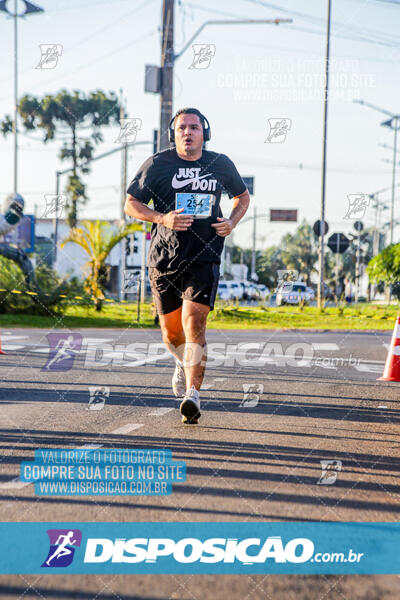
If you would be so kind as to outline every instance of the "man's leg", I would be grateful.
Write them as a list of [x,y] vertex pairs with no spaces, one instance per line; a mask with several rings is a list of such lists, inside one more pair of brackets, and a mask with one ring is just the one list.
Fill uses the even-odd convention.
[[210,306],[183,299],[182,314],[181,318],[185,340],[185,345],[184,366],[186,378],[186,383],[188,391],[193,386],[199,391],[203,381],[207,356],[206,351],[206,340],[205,336],[207,316],[210,310]]
[[168,349],[174,357],[182,361],[185,341],[185,335],[182,324],[182,306],[177,309],[167,314],[160,314],[159,317],[160,325],[162,333],[163,341],[166,345]]

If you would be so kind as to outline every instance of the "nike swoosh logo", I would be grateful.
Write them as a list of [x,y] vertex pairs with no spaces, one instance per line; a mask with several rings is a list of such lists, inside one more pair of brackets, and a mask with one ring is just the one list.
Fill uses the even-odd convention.
[[211,173],[195,178],[191,178],[183,180],[179,180],[177,179],[177,175],[175,174],[172,180],[171,184],[174,189],[179,189],[193,182],[204,178],[211,175]]

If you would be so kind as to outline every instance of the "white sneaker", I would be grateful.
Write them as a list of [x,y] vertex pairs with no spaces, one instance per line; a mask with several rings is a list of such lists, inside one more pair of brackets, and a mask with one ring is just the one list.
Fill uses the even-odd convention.
[[180,406],[180,411],[182,415],[182,422],[188,424],[197,424],[200,416],[200,402],[199,393],[193,385],[189,390],[186,391],[184,398]]
[[173,392],[176,397],[181,397],[185,395],[186,389],[186,379],[184,369],[181,363],[176,360],[176,365],[172,379],[172,386]]

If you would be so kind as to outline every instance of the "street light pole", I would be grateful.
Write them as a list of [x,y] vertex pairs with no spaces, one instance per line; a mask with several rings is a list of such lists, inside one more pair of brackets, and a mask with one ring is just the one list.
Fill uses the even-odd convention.
[[397,133],[399,121],[400,117],[396,116],[391,120],[394,121],[394,141],[393,156],[392,179],[392,193],[391,212],[390,223],[391,221],[390,236],[390,244],[394,243],[393,242],[393,231],[394,209],[395,186],[396,172],[396,164],[397,142]]
[[14,21],[14,120],[13,124],[14,142],[14,194],[17,194],[18,190],[18,129],[17,125],[18,115],[18,33],[17,0],[14,0],[14,13],[13,17]]
[[44,12],[44,9],[26,0],[23,0],[25,8],[21,13],[18,13],[18,0],[14,0],[14,12],[9,11],[6,2],[0,4],[0,11],[4,12],[13,17],[14,23],[14,118],[13,123],[14,145],[14,194],[18,194],[18,17],[24,17],[29,14]]
[[161,62],[161,80],[160,103],[160,128],[158,136],[158,152],[169,147],[168,127],[172,114],[173,92],[174,43],[174,0],[163,0],[162,25]]
[[323,139],[323,151],[322,174],[321,207],[319,246],[319,276],[317,296],[317,304],[320,309],[323,305],[325,292],[324,287],[324,246],[325,224],[325,203],[326,181],[326,165],[327,143],[327,129],[328,107],[329,75],[330,45],[331,10],[331,0],[328,0],[327,30],[326,47],[325,74],[324,114]]
[[395,191],[396,167],[397,139],[397,131],[400,126],[400,115],[396,115],[390,112],[375,105],[370,103],[363,100],[354,100],[354,102],[364,106],[368,106],[370,108],[388,116],[392,118],[380,124],[394,130],[394,140],[393,157],[392,180],[392,189],[391,208],[390,231],[390,244],[394,243],[393,242],[394,214]]
[[191,37],[178,54],[174,54],[174,0],[163,0],[162,19],[161,69],[160,104],[160,130],[158,136],[158,152],[169,147],[168,130],[169,123],[171,119],[173,110],[173,71],[175,62],[185,51],[203,29],[208,25],[221,25],[260,24],[268,23],[269,24],[292,23],[293,19],[250,19],[228,20],[211,20],[205,21]]

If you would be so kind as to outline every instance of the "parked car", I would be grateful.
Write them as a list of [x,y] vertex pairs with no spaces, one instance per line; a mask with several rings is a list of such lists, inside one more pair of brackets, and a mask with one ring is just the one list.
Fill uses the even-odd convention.
[[242,287],[239,282],[235,281],[228,281],[227,283],[230,287],[231,295],[233,300],[239,300],[243,299],[243,291]]
[[259,299],[259,292],[257,288],[257,285],[253,283],[249,283],[248,295],[248,299],[251,301],[255,301]]
[[256,288],[260,297],[260,300],[264,301],[269,295],[270,291],[268,287],[266,285],[262,284],[256,284]]
[[230,300],[232,299],[232,295],[230,287],[227,282],[223,281],[219,281],[217,291],[218,297],[222,300]]
[[309,298],[310,300],[314,300],[315,298],[315,292],[313,288],[307,286],[306,289],[307,293],[309,294]]
[[310,295],[307,291],[305,283],[301,281],[296,282],[288,282],[284,283],[277,289],[276,298],[276,305],[281,306],[287,304],[295,305],[300,303],[302,301],[307,304],[310,300]]

